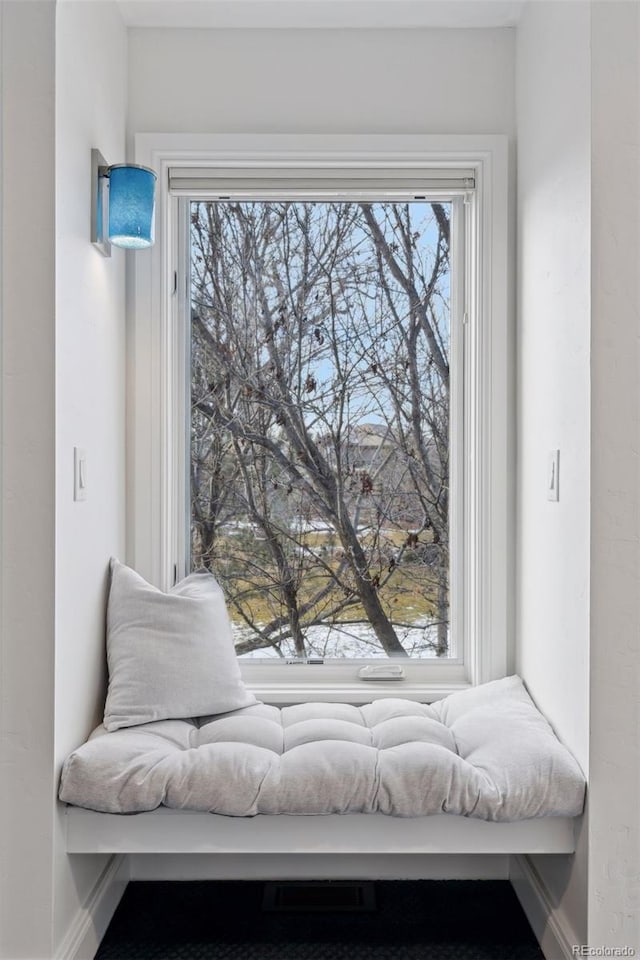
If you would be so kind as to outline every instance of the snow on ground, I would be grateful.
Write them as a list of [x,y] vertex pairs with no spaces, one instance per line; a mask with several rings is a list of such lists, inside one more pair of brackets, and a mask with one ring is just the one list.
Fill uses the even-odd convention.
[[[383,658],[387,656],[381,648],[370,626],[365,623],[340,626],[330,625],[319,625],[306,628],[305,633],[309,657],[358,659]],[[425,622],[417,621],[412,627],[395,629],[403,646],[410,656],[418,658],[435,658],[434,648],[428,644],[436,642],[438,628]],[[245,625],[234,623],[233,630],[235,643],[251,639],[254,635],[252,630]],[[272,648],[266,647],[244,655],[243,658],[279,659],[279,654]],[[282,652],[285,657],[295,657],[293,642],[289,640],[282,643]]]

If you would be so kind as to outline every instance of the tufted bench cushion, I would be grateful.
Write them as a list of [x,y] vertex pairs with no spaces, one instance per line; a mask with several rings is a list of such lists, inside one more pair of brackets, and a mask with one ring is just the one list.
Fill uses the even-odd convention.
[[333,703],[307,703],[281,708],[259,703],[224,715],[187,720],[163,720],[109,733],[102,726],[64,762],[59,798],[70,804],[108,813],[134,813],[165,806],[242,817],[267,814],[383,813],[406,818],[448,813],[497,821],[509,821],[547,816],[575,817],[582,811],[585,783],[579,766],[535,707],[518,677],[511,677],[454,694],[431,705],[387,697],[359,707]]

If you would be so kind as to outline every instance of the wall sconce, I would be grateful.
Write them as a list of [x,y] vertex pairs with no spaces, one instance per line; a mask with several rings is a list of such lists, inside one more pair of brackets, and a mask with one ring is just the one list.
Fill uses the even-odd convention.
[[91,204],[91,242],[106,256],[111,256],[111,245],[129,249],[143,249],[154,244],[154,216],[156,175],[154,171],[140,165],[128,164],[108,165],[98,150],[92,149]]

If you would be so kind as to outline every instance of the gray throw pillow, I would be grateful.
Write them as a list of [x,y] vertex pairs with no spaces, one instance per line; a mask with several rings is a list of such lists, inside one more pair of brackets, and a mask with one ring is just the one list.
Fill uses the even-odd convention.
[[230,623],[222,590],[213,576],[205,571],[193,573],[165,593],[152,586],[134,571],[113,558],[107,618],[107,653],[109,672],[109,684],[103,724],[108,731],[162,719],[188,718],[223,713],[254,704],[257,700],[243,685],[234,648]]

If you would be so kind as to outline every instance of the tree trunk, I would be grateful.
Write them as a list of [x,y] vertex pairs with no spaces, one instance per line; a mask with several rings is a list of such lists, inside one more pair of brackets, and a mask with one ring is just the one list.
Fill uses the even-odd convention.
[[377,590],[370,579],[362,577],[358,572],[356,576],[356,587],[360,600],[372,627],[385,652],[389,656],[408,656],[397,637],[396,633],[381,604]]
[[[348,519],[341,522],[339,528],[340,537],[348,559],[348,564],[354,575],[356,591],[371,625],[387,656],[408,656],[406,652],[399,641],[393,625],[387,616],[381,604],[377,589],[368,573],[366,557],[358,539],[356,532]],[[344,511],[336,512],[336,516],[344,515]]]
[[[284,600],[287,610],[288,620],[292,638],[294,642],[296,657],[306,657],[307,653],[305,645],[305,639],[300,624],[300,618],[296,591],[291,582],[282,583],[282,591]],[[284,572],[285,576],[289,570],[285,570]]]
[[449,617],[448,594],[448,570],[446,566],[441,566],[438,579],[437,598],[437,616],[438,618],[436,656],[445,658],[448,654],[448,637]]

